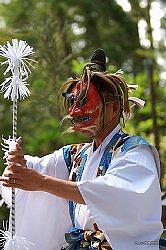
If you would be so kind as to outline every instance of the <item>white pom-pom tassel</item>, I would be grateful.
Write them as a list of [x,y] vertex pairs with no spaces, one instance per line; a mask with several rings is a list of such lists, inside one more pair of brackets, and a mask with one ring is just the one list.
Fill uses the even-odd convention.
[[4,94],[4,98],[11,99],[12,101],[20,99],[24,99],[30,95],[30,92],[27,87],[27,83],[28,77],[31,72],[29,66],[33,67],[33,65],[29,62],[36,62],[32,59],[31,59],[27,57],[33,54],[34,54],[33,48],[29,46],[26,42],[27,41],[18,41],[17,39],[13,39],[11,45],[8,41],[7,44],[8,45],[0,46],[0,56],[4,57],[7,60],[0,64],[7,64],[8,66],[4,74],[5,76],[9,71],[11,74],[11,76],[6,78],[2,84],[0,86],[1,86],[1,90]]
[[28,241],[23,237],[21,237],[15,234],[13,237],[12,234],[8,231],[4,231],[0,230],[0,234],[3,236],[0,236],[0,247],[4,249],[5,250],[28,250],[31,246],[35,246],[34,245],[32,242]]

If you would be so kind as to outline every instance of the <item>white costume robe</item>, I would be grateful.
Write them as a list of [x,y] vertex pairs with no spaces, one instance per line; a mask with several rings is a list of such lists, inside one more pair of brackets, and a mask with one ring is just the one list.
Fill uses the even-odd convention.
[[[76,226],[80,227],[87,230],[93,230],[93,223],[96,222],[100,230],[102,230],[114,250],[142,250],[146,249],[153,250],[158,250],[159,248],[156,241],[158,241],[162,232],[160,188],[157,167],[157,155],[153,154],[151,149],[147,146],[141,145],[125,151],[114,157],[105,175],[96,177],[99,164],[105,148],[108,143],[115,134],[120,128],[119,124],[105,139],[99,147],[93,153],[93,144],[88,148],[86,152],[88,156],[83,173],[81,181],[76,183],[87,205],[83,205],[77,204],[75,213],[76,217]],[[16,230],[17,234],[36,244],[30,247],[30,250],[60,250],[64,241],[64,234],[72,226],[68,208],[68,201],[44,192],[33,192],[17,190],[16,199]],[[68,180],[68,170],[63,155],[63,150],[61,149],[42,158],[26,156],[28,167],[49,175]],[[1,193],[6,202],[10,204],[10,192],[8,188],[1,187]]]

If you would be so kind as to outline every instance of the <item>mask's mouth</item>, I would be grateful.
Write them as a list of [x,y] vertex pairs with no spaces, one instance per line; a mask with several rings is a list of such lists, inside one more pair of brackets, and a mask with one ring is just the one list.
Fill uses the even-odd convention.
[[75,117],[68,115],[67,115],[63,118],[62,123],[62,125],[65,120],[69,120],[73,125],[76,125],[80,123],[87,123],[92,120],[92,116],[75,116]]
[[73,124],[85,122],[88,122],[92,120],[92,116],[75,116],[77,117],[72,117],[71,121]]
[[[90,136],[94,136],[96,130],[99,125],[99,121],[98,121],[92,116],[72,116],[68,115],[64,117],[63,121],[66,120],[70,121],[72,125],[64,132],[64,134],[69,133],[77,132],[77,131],[87,135]],[[94,123],[93,121],[94,118]]]

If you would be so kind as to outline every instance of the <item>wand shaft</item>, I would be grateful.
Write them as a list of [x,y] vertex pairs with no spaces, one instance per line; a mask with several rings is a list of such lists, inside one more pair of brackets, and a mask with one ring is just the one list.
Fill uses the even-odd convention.
[[[15,233],[15,188],[12,188],[12,200],[11,215],[11,223],[12,237],[14,237]],[[16,98],[13,102],[13,140],[16,140],[17,136],[17,100]]]
[[13,139],[16,140],[17,136],[17,100],[14,100],[13,103]]

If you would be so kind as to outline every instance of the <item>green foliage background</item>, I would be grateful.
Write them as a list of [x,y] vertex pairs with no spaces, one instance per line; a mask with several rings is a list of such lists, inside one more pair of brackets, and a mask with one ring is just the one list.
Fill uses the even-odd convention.
[[[130,133],[134,133],[142,135],[153,143],[151,104],[149,82],[147,75],[147,59],[151,58],[153,61],[154,69],[153,73],[156,98],[156,111],[158,130],[160,142],[160,149],[162,173],[161,179],[162,189],[166,190],[166,185],[164,157],[166,138],[164,133],[165,125],[165,90],[163,82],[160,81],[160,68],[156,61],[156,54],[163,51],[163,41],[161,40],[159,46],[152,49],[141,46],[138,33],[138,22],[140,18],[147,19],[147,9],[139,7],[141,1],[129,1],[132,7],[131,12],[124,12],[122,8],[113,0],[71,0],[67,1],[57,0],[18,0],[4,1],[0,0],[0,44],[6,44],[7,40],[14,38],[25,40],[32,46],[36,52],[35,58],[38,62],[29,79],[31,95],[31,97],[24,102],[20,101],[19,106],[19,123],[18,134],[23,137],[23,147],[25,154],[37,155],[42,156],[55,150],[65,144],[78,142],[88,140],[79,135],[61,135],[64,127],[61,122],[64,115],[61,98],[57,96],[58,90],[62,84],[73,72],[79,75],[85,62],[87,62],[92,51],[99,47],[104,49],[109,59],[109,70],[113,72],[120,68],[124,69],[126,78],[131,83],[138,84],[140,88],[133,94],[146,100],[146,105],[144,109],[140,111],[134,111],[134,117],[126,126],[125,130]],[[11,102],[5,99],[0,94],[0,133],[7,137],[12,132]],[[4,206],[0,209],[0,221],[6,216],[6,210]],[[0,83],[4,78],[4,67],[0,68]],[[3,169],[3,161],[0,160],[1,172]],[[165,24],[165,20],[163,17],[161,29]],[[2,159],[2,152],[0,152],[0,159]],[[149,1],[150,3],[159,1]]]

